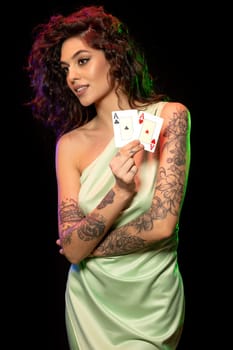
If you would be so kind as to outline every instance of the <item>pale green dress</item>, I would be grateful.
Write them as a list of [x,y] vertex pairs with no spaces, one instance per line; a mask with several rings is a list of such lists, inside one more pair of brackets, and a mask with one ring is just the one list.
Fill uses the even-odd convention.
[[[71,265],[68,275],[66,290],[66,323],[70,349],[77,350],[170,350],[176,349],[182,330],[184,318],[184,295],[182,278],[179,271],[177,259],[178,229],[171,238],[157,245],[150,252],[128,254],[128,255],[86,259],[78,265]],[[79,202],[83,210],[87,213],[97,206],[101,200],[114,184],[114,179],[108,165],[116,151],[113,138],[104,150],[83,172],[81,178],[81,189],[79,197]],[[156,178],[157,166],[156,162],[147,161],[147,156],[150,152],[145,152],[145,158],[141,171],[143,175],[140,189],[131,206],[116,223],[116,227],[123,225],[146,211],[151,205]],[[146,111],[159,115],[164,103],[158,103]]]

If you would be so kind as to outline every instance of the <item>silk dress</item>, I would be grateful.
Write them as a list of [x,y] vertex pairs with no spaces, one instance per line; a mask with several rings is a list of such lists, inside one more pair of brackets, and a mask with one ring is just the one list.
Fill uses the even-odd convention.
[[[185,302],[183,283],[181,274],[179,270],[177,254],[178,240],[178,225],[172,237],[157,243],[150,251],[134,253],[119,256],[86,258],[80,264],[71,264],[68,272],[65,297],[66,303],[66,325],[69,344],[71,350],[175,350],[181,335],[184,320]],[[113,138],[102,152],[83,172],[81,176],[81,189],[79,195],[79,204],[84,212],[88,213],[95,208],[114,185],[114,179],[108,164],[117,151]],[[149,152],[144,152],[145,156],[140,171],[141,183],[140,188],[131,205],[115,223],[114,228],[119,227],[129,222],[145,212],[151,206],[156,179],[158,161],[149,159]],[[160,116],[165,101],[150,106],[146,111]]]

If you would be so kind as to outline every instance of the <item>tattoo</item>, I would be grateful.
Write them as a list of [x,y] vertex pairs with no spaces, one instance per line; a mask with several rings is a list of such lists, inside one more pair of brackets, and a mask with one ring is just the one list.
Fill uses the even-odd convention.
[[176,217],[179,213],[180,205],[182,201],[184,193],[186,174],[186,138],[188,127],[188,114],[186,110],[182,110],[174,113],[172,119],[169,123],[163,135],[167,140],[163,147],[167,149],[169,155],[167,159],[169,165],[166,169],[160,166],[157,181],[155,195],[152,206],[153,216],[153,220],[166,218],[168,212]]
[[59,219],[61,224],[64,224],[68,222],[76,222],[82,220],[85,216],[78,204],[74,199],[67,199],[67,201],[62,201],[61,205],[60,205],[58,213],[59,215]]
[[111,235],[111,234],[104,239],[97,248],[96,251],[99,254],[103,256],[107,256],[120,254],[120,255],[129,253],[135,251],[141,250],[145,248],[146,246],[146,241],[141,238],[142,237],[132,236],[127,232],[127,228],[122,227],[114,231],[114,235]]
[[105,221],[103,216],[101,215],[96,214],[92,214],[87,216],[86,215],[85,221],[82,226],[77,228],[77,233],[80,239],[84,241],[89,241],[95,239],[99,237],[104,233],[105,227]]
[[102,209],[104,208],[109,204],[113,203],[113,200],[115,196],[115,193],[112,189],[105,197],[97,207],[97,209]]
[[98,214],[93,214],[85,216],[83,212],[76,201],[72,199],[67,199],[67,201],[62,201],[59,210],[59,221],[62,228],[60,234],[60,238],[63,245],[71,244],[72,234],[75,233],[78,235],[81,240],[86,241],[94,240],[102,235],[105,229],[105,220],[103,216]]
[[151,208],[150,210],[143,214],[137,218],[133,220],[124,227],[133,227],[136,234],[137,234],[143,231],[148,231],[152,229],[153,227],[153,219],[152,214],[153,212]]

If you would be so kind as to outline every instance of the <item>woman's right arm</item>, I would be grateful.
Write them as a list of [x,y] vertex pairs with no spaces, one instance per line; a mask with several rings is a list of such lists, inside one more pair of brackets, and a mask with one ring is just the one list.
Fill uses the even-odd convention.
[[59,237],[57,244],[61,246],[60,253],[64,255],[72,263],[78,263],[90,254],[104,237],[116,219],[127,206],[128,206],[135,194],[135,179],[136,170],[133,157],[138,151],[142,150],[143,146],[138,141],[134,141],[121,149],[121,156],[116,155],[117,161],[114,163],[116,168],[114,170],[116,181],[114,187],[109,191],[96,208],[86,216],[82,211],[77,200],[80,188],[80,175],[73,150],[73,144],[69,137],[65,134],[58,142],[56,148],[56,169],[58,196],[58,223]]

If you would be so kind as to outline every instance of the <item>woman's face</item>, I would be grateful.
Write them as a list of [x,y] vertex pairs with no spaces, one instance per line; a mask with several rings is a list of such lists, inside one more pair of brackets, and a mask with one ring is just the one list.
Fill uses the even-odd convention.
[[84,107],[101,101],[112,92],[112,88],[110,84],[108,73],[110,68],[110,65],[106,59],[103,51],[101,50],[92,49],[81,37],[72,37],[64,41],[61,50],[61,67],[65,70],[67,83],[69,87],[79,100]]

